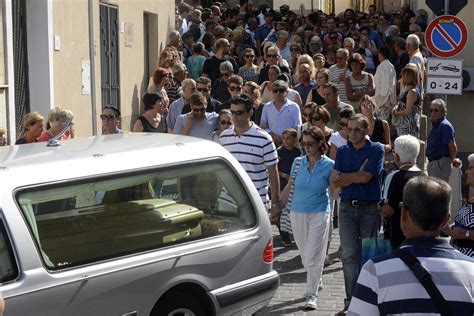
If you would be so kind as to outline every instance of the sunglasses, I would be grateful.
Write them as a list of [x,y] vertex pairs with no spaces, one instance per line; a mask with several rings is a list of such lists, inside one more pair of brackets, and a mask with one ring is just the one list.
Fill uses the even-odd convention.
[[303,112],[302,116],[305,117],[306,117],[310,114],[309,113],[305,113]]
[[310,147],[316,144],[316,142],[307,142],[303,141],[302,144],[303,147]]
[[349,126],[348,125],[348,124],[344,122],[339,122],[339,124],[341,128]]
[[245,58],[254,58],[254,55],[245,55]]
[[101,120],[105,120],[110,121],[114,120],[116,117],[113,115],[109,115],[101,114],[100,117]]
[[363,130],[362,129],[357,127],[358,128],[351,128],[347,127],[347,132],[350,133],[354,132],[355,133],[359,133]]
[[429,109],[430,113],[436,112],[436,113],[441,111],[438,109],[430,109],[430,111]]
[[229,86],[229,87],[228,89],[233,92],[236,91],[241,91],[242,89],[241,87],[235,86]]
[[232,125],[232,122],[231,121],[221,120],[220,123],[221,125],[225,125],[230,126]]
[[239,116],[245,113],[247,111],[242,110],[236,111],[230,110],[231,114],[235,116]]
[[337,37],[332,37],[331,35],[330,39],[333,40],[337,40]]
[[206,109],[204,108],[193,108],[192,111],[195,112],[201,112],[202,113],[206,111]]
[[277,56],[278,55],[271,54],[267,54],[267,58],[276,58]]
[[231,75],[232,74],[226,73],[221,73],[221,76],[230,77]]
[[209,91],[209,89],[207,88],[197,88],[196,90],[199,92],[208,93]]
[[323,119],[319,116],[313,116],[311,119],[311,121],[320,121]]
[[286,91],[286,89],[282,88],[278,89],[273,89],[273,93],[285,93]]

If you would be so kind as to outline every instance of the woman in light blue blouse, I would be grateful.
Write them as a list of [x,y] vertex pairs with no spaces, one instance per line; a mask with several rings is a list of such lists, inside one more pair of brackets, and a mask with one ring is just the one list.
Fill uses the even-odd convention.
[[282,193],[282,200],[284,204],[287,200],[291,189],[294,184],[290,208],[290,216],[294,238],[298,247],[302,261],[307,273],[307,280],[305,309],[314,310],[317,306],[316,298],[323,267],[326,251],[329,230],[330,216],[329,196],[330,176],[334,161],[325,155],[328,149],[323,131],[315,125],[302,132],[302,145],[305,149],[307,155],[295,159],[292,167],[290,180]]

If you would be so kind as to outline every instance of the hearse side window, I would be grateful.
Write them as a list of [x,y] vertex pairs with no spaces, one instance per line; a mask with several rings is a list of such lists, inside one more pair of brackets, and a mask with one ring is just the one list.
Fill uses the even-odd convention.
[[35,238],[46,266],[52,270],[65,268],[167,246],[239,231],[256,226],[256,214],[245,190],[231,168],[221,160],[213,160],[202,163],[185,164],[139,174],[135,173],[126,175],[24,189],[15,196]]
[[8,282],[14,280],[18,277],[18,268],[17,268],[12,248],[2,219],[0,217],[0,231],[1,229],[0,236],[0,284]]

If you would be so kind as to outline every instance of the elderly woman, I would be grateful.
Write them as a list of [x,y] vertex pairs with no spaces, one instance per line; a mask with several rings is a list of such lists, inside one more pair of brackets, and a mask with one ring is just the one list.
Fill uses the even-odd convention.
[[398,104],[392,110],[392,124],[396,127],[398,136],[409,134],[418,138],[420,129],[421,105],[421,94],[420,77],[416,67],[407,65],[401,72],[401,82],[402,86]]
[[102,113],[100,116],[100,118],[102,122],[102,133],[103,135],[110,134],[122,133],[122,129],[121,131],[119,127],[120,125],[120,120],[121,114],[117,107],[109,105],[108,105],[103,108]]
[[25,131],[23,135],[14,143],[16,144],[25,144],[30,143],[37,142],[44,129],[44,118],[37,112],[31,112],[26,114],[23,121],[23,127]]
[[471,257],[474,257],[474,207],[473,209],[474,201],[474,154],[470,154],[468,157],[469,164],[467,172],[466,182],[469,187],[469,193],[465,203],[454,219],[454,223],[449,228],[449,232],[451,237],[451,241],[455,248],[456,248],[462,253]]
[[316,71],[321,70],[319,69],[325,68],[326,58],[322,53],[318,53],[313,56],[313,59]]
[[140,132],[163,133],[167,133],[167,128],[166,121],[162,114],[163,108],[163,96],[159,93],[145,93],[142,99],[145,107],[145,111],[143,115],[139,116],[133,127],[133,132]]
[[171,70],[166,68],[159,67],[155,70],[153,75],[152,80],[147,90],[147,93],[160,93],[163,98],[163,103],[162,101],[163,109],[163,114],[166,115],[168,111],[170,103],[165,87],[169,85],[173,81],[173,76]]
[[308,95],[306,102],[306,103],[313,102],[317,104],[318,105],[323,105],[327,103],[324,97],[324,88],[326,84],[330,81],[330,73],[328,69],[324,68],[320,69],[316,72],[316,79],[317,87],[311,90]]
[[[73,113],[71,111],[64,109],[60,107],[56,107],[50,111],[48,115],[48,120],[49,128],[45,131],[39,136],[38,141],[47,141],[53,138],[59,134],[65,127],[68,122],[72,121],[73,117]],[[61,140],[65,140],[67,139],[74,138],[74,131],[73,124],[72,122],[69,128],[61,137]]]
[[369,138],[373,142],[378,142],[384,145],[385,152],[391,152],[391,144],[390,131],[388,122],[379,118],[375,117],[376,109],[377,109],[374,98],[364,94],[360,100],[360,109],[361,113],[367,117],[369,122],[368,133]]
[[[325,155],[328,148],[323,132],[318,128],[314,126],[307,130],[303,131],[303,144],[306,154],[302,157],[295,159],[291,171],[291,176],[287,185],[283,191],[281,199],[283,203],[289,202],[290,216],[295,241],[298,247],[303,265],[307,273],[305,309],[312,310],[317,309],[317,299],[318,287],[322,273],[326,250],[329,229],[330,217],[329,194],[330,174],[335,162]],[[287,200],[293,187],[291,201]]]
[[363,71],[365,67],[366,63],[362,56],[357,53],[353,53],[348,60],[348,64],[352,72],[352,73],[345,78],[345,83],[346,95],[348,99],[355,109],[357,110],[359,106],[359,102],[361,97],[365,95],[373,96],[375,93],[375,87],[373,77],[373,75],[367,72]]
[[217,100],[222,103],[227,102],[231,97],[231,96],[228,90],[230,82],[229,81],[230,77],[234,74],[234,69],[232,63],[229,61],[223,61],[219,66],[220,76],[217,80],[212,83],[212,96]]
[[281,73],[280,67],[277,65],[272,65],[268,67],[268,76],[269,80],[264,82],[260,85],[261,95],[261,99],[264,104],[273,100],[273,92],[272,85],[274,81],[276,81]]
[[383,195],[383,199],[379,204],[379,208],[382,216],[387,220],[384,226],[387,228],[385,237],[390,239],[394,249],[399,247],[401,243],[406,239],[401,230],[400,225],[401,212],[400,205],[402,201],[404,187],[411,178],[425,174],[422,170],[417,167],[416,162],[420,149],[420,144],[418,139],[410,135],[404,135],[396,138],[394,145],[394,159],[398,169],[389,174],[385,180]]
[[300,65],[303,64],[307,64],[309,65],[310,73],[310,80],[312,81],[315,77],[316,73],[316,69],[314,64],[314,60],[307,54],[303,54],[298,57],[296,64],[295,73],[293,77],[294,82],[294,86],[295,85],[301,82],[302,80],[300,72]]

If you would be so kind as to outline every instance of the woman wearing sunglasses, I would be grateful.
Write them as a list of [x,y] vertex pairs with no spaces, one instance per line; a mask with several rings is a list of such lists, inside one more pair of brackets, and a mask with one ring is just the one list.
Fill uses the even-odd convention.
[[213,141],[220,144],[219,138],[221,133],[225,130],[233,127],[232,115],[229,109],[223,109],[219,112],[218,123],[218,129],[212,133],[212,141]]
[[331,116],[327,109],[321,106],[315,106],[311,112],[308,117],[308,121],[310,121],[312,126],[315,126],[319,128],[323,132],[326,142],[328,142],[330,138],[334,131],[326,125],[330,120]]
[[255,51],[251,48],[246,48],[243,53],[244,59],[245,59],[245,63],[243,66],[239,68],[239,72],[238,75],[242,77],[245,81],[250,81],[257,82],[258,78],[258,73],[257,69],[258,67],[253,63],[255,56]]
[[305,156],[296,158],[293,164],[289,181],[282,193],[281,199],[283,203],[287,203],[291,189],[293,192],[289,203],[291,224],[293,229],[293,235],[299,250],[303,265],[307,273],[306,292],[304,296],[306,300],[304,308],[310,310],[317,309],[317,298],[319,283],[321,278],[329,231],[330,215],[329,192],[331,170],[335,162],[325,155],[328,149],[323,131],[314,126],[303,132],[302,143],[306,152]]
[[120,123],[120,118],[121,114],[117,107],[109,105],[108,105],[103,108],[100,118],[102,122],[102,133],[103,135],[110,134],[122,133],[122,131],[119,127]]
[[142,99],[145,107],[145,111],[143,115],[139,116],[133,127],[133,132],[141,132],[162,133],[166,133],[167,129],[166,120],[162,114],[163,108],[163,96],[159,93],[145,93]]

